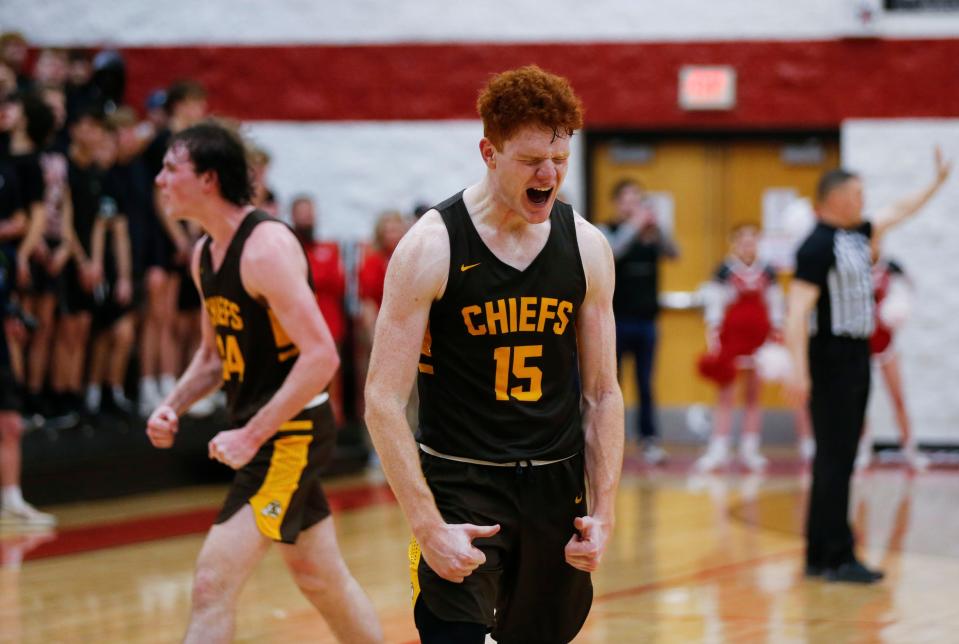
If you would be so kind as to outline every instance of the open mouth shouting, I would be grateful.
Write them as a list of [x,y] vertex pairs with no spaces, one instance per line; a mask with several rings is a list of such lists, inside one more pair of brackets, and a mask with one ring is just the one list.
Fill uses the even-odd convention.
[[547,187],[545,188],[530,188],[526,190],[526,195],[531,202],[537,205],[543,205],[548,201],[552,193],[553,187]]

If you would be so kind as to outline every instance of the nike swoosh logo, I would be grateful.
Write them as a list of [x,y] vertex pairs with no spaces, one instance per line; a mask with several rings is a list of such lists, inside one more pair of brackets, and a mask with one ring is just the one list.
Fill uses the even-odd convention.
[[480,263],[474,263],[476,264],[467,265],[463,264],[462,263],[460,268],[461,272],[465,272],[480,265]]
[[581,494],[577,496],[574,501],[575,504],[578,504],[582,502],[583,496],[582,494]]

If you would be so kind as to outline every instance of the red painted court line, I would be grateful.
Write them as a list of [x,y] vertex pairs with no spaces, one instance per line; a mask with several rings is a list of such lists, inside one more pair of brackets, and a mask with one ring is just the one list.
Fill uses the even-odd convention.
[[[113,522],[67,528],[58,531],[52,540],[42,544],[24,555],[24,560],[34,560],[80,553],[201,533],[209,529],[218,513],[220,508],[204,508],[194,510]],[[359,509],[375,505],[394,503],[395,499],[388,485],[384,483],[372,486],[362,486],[326,492],[333,512]]]

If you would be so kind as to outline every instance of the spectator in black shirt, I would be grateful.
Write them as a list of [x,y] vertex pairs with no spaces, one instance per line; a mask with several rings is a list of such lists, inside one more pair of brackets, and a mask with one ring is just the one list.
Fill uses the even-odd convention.
[[35,91],[16,94],[8,105],[8,113],[12,124],[10,158],[16,169],[23,203],[28,219],[27,231],[17,250],[16,280],[23,308],[38,322],[33,332],[26,360],[24,413],[29,417],[40,413],[40,391],[46,374],[47,360],[54,314],[56,281],[46,269],[53,241],[44,238],[47,227],[46,186],[41,153],[53,134],[55,123],[53,111]]
[[943,184],[951,169],[937,148],[935,158],[935,179],[928,187],[877,214],[873,222],[862,220],[862,184],[857,175],[841,169],[830,171],[821,178],[817,192],[819,223],[798,250],[795,277],[790,288],[785,338],[794,362],[794,374],[786,383],[787,395],[796,406],[809,404],[817,447],[814,459],[806,531],[806,576],[821,576],[830,581],[874,583],[884,575],[859,563],[854,552],[854,539],[848,520],[850,481],[870,388],[870,338],[874,330],[874,305],[870,240],[917,212]]
[[123,387],[131,349],[135,338],[133,306],[132,257],[127,215],[131,204],[128,178],[117,165],[120,146],[118,127],[122,124],[129,125],[130,115],[119,110],[107,119],[107,135],[103,144],[97,149],[96,163],[107,172],[104,177],[105,187],[92,235],[92,261],[103,268],[103,278],[94,293],[94,306],[92,320],[92,342],[86,402],[89,413],[114,414],[129,418],[135,411],[132,403],[126,398]]
[[68,153],[70,141],[69,131],[66,125],[67,119],[66,95],[63,88],[53,85],[39,85],[35,87],[45,102],[53,111],[55,123],[55,133],[52,141],[48,147],[48,151],[54,151],[64,156]]
[[103,281],[103,264],[99,262],[93,246],[95,225],[101,214],[116,210],[116,195],[110,193],[105,171],[96,163],[101,147],[106,144],[106,131],[102,115],[93,108],[82,111],[71,127],[71,144],[68,160],[68,178],[72,209],[72,229],[69,233],[73,259],[64,267],[62,296],[60,302],[61,316],[55,358],[59,368],[64,368],[63,378],[54,383],[51,403],[55,406],[55,417],[48,420],[48,427],[61,428],[77,422],[77,412],[82,405],[86,351],[95,303],[94,294]]
[[[8,136],[8,145],[0,153],[0,254],[4,255],[11,272],[15,275],[17,249],[27,230],[28,221],[24,206],[20,183],[15,164],[10,157]],[[9,135],[12,124],[12,116],[14,111],[11,107],[12,96],[0,95],[0,133]]]
[[607,226],[600,226],[610,244],[615,258],[616,282],[613,305],[616,321],[618,362],[626,352],[633,355],[640,400],[637,431],[645,459],[650,465],[665,461],[666,453],[659,445],[655,417],[655,407],[652,383],[657,331],[656,321],[659,313],[659,262],[662,257],[673,259],[678,257],[677,247],[662,229],[640,183],[630,178],[618,182],[612,192],[615,207],[614,220]]

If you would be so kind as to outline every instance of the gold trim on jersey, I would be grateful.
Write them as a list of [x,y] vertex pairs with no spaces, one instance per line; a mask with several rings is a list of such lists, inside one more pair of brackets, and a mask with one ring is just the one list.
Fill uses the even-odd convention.
[[434,369],[431,363],[432,359],[431,347],[432,341],[429,325],[428,323],[424,336],[421,348],[421,360],[418,367],[420,373],[430,374],[434,374]]
[[[309,446],[313,438],[310,434],[285,436],[274,441],[271,461],[263,483],[255,495],[249,499],[258,529],[267,537],[277,541],[281,540],[281,527],[291,500],[299,485],[301,476],[308,462]],[[291,421],[295,423],[308,423],[312,429],[312,421]]]
[[304,430],[312,430],[313,426],[313,421],[309,420],[300,420],[296,421],[288,421],[281,424],[278,430],[278,432]]
[[268,318],[270,322],[275,344],[278,354],[278,361],[283,362],[299,354],[299,348],[294,345],[285,330],[280,323],[272,309],[267,309]]
[[408,549],[408,557],[410,569],[411,589],[411,601],[414,608],[420,591],[420,586],[418,578],[418,568],[421,557],[421,550],[415,537],[411,535],[410,543]]

